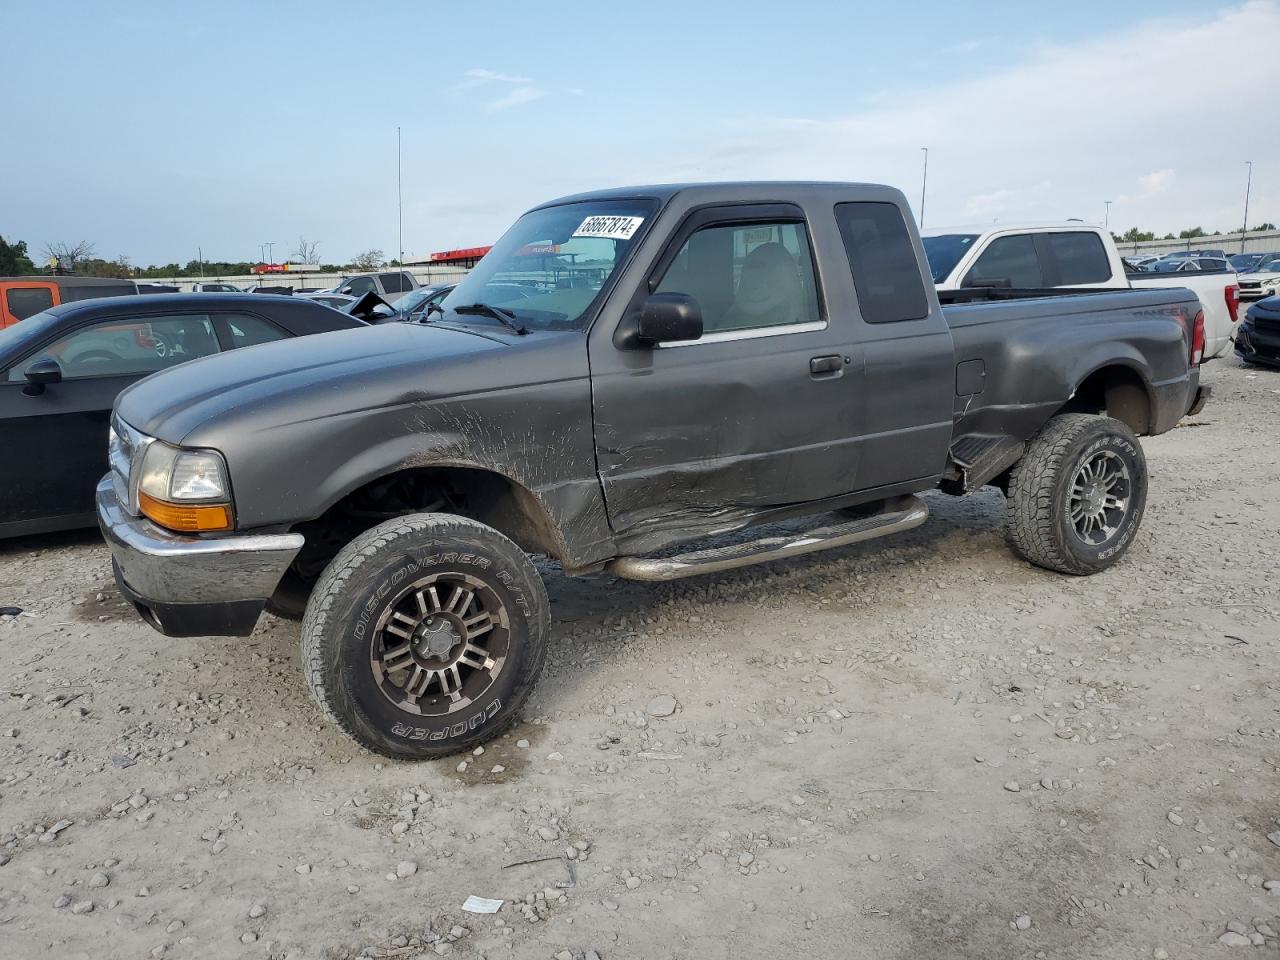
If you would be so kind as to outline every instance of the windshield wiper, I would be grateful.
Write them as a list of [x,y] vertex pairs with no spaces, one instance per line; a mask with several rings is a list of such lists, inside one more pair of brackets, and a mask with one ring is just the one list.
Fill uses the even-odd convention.
[[469,314],[479,314],[491,316],[512,329],[519,335],[524,335],[528,333],[527,329],[514,313],[504,308],[478,302],[453,308],[455,313],[464,315]]

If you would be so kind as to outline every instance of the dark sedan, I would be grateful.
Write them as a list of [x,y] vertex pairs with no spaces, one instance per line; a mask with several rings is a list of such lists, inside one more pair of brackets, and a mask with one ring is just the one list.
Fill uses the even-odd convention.
[[1280,296],[1272,296],[1258,301],[1249,307],[1245,317],[1237,329],[1235,337],[1235,353],[1248,363],[1280,367]]
[[309,300],[219,293],[116,297],[73,302],[48,309],[0,332],[0,524],[0,538],[96,525],[93,502],[95,484],[107,471],[108,425],[113,402],[122,390],[147,375],[199,357],[286,338],[364,326],[364,322]]

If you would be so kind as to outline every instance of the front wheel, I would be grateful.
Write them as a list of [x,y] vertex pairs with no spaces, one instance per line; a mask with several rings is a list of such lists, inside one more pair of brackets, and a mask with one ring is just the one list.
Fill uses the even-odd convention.
[[1130,547],[1140,525],[1147,497],[1147,470],[1143,450],[1131,429],[1113,418],[1085,414],[1065,414],[1054,417],[1028,443],[1024,456],[1011,471],[1008,490],[1008,541],[1017,554],[1036,565],[1067,574],[1082,575],[1094,574],[1114,564]]
[[541,578],[525,554],[503,534],[473,520],[446,514],[416,514],[387,521],[356,538],[337,555],[320,577],[308,602],[302,628],[303,665],[314,698],[332,721],[363,746],[390,757],[426,760],[471,748],[498,735],[511,724],[531,692],[544,661],[549,631],[549,605]]

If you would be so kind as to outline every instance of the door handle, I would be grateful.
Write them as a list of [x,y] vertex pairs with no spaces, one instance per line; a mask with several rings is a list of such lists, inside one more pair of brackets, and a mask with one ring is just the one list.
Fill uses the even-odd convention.
[[809,367],[811,376],[827,376],[841,373],[844,361],[841,355],[829,355],[810,358]]

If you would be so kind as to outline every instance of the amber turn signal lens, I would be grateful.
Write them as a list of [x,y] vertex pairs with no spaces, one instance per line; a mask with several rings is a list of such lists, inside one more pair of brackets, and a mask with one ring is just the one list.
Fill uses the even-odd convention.
[[139,491],[139,506],[141,513],[160,526],[179,532],[201,532],[224,531],[232,529],[232,516],[230,506],[223,504],[200,504],[182,505],[159,500]]

